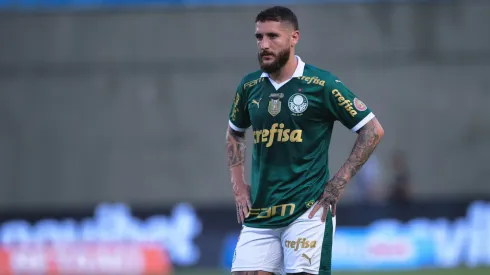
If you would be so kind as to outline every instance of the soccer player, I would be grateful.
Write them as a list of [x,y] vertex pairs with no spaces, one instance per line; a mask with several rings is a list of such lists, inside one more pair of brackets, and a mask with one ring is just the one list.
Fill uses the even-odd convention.
[[[238,220],[242,227],[233,260],[232,271],[233,275],[256,274],[265,275],[284,272],[288,274],[331,274],[332,241],[335,230],[336,205],[347,184],[370,156],[384,134],[383,128],[368,107],[335,76],[329,72],[305,63],[294,52],[299,39],[298,21],[294,13],[288,8],[276,6],[262,11],[256,17],[255,33],[258,49],[258,59],[261,70],[246,75],[238,86],[229,116],[229,124],[226,137],[228,159]],[[352,151],[338,172],[329,181],[328,152],[334,121],[338,121],[358,135]],[[244,177],[244,164],[246,149],[245,132],[251,125],[253,130],[253,141],[251,186],[246,183]]]

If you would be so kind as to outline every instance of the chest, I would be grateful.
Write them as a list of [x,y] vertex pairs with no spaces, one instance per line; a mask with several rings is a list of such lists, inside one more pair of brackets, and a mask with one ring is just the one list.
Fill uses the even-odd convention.
[[301,126],[310,123],[320,122],[324,119],[323,94],[323,87],[318,85],[308,85],[298,79],[294,78],[276,90],[268,78],[252,89],[249,94],[247,103],[251,122],[254,129],[258,129],[268,127],[275,123],[283,123],[290,126]]

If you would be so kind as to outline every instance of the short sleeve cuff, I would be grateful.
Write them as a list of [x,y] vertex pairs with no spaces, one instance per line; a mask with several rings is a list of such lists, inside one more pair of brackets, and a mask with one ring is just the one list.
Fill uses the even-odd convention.
[[231,128],[235,131],[240,132],[245,132],[246,130],[246,128],[242,128],[238,127],[231,122],[231,120],[229,120],[229,124],[230,128]]
[[375,117],[375,116],[372,112],[370,113],[356,125],[351,129],[352,132],[356,132],[369,122],[369,121]]

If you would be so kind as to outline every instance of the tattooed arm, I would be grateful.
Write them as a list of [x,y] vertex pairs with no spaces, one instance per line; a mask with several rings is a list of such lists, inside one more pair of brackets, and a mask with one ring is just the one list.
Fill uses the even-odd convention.
[[310,219],[322,206],[325,210],[323,212],[322,221],[325,221],[329,206],[332,206],[332,216],[335,216],[336,212],[336,204],[342,195],[347,184],[366,162],[373,152],[380,141],[384,134],[384,130],[376,118],[373,118],[357,132],[358,134],[355,144],[348,158],[335,175],[327,184],[323,194],[317,205],[311,210]]
[[345,186],[344,182],[348,182],[360,169],[365,163],[371,155],[380,141],[384,134],[384,130],[376,118],[374,118],[364,126],[358,131],[358,136],[355,143],[350,155],[347,160],[344,164],[335,175],[333,179],[338,179],[337,181],[343,183],[341,184]]
[[245,182],[244,169],[246,148],[245,137],[245,132],[239,132],[232,129],[228,126],[226,138],[228,161],[228,166],[230,170],[232,186],[236,204],[237,216],[238,223],[243,223],[248,214],[251,207],[250,196],[250,186]]

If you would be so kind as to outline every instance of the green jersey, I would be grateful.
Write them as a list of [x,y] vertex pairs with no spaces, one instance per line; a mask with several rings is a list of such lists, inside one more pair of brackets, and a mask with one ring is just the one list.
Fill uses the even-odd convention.
[[254,142],[252,155],[251,196],[252,207],[245,222],[246,227],[275,228],[287,226],[310,208],[321,195],[329,178],[328,153],[334,122],[339,121],[346,127],[355,132],[367,123],[374,116],[368,107],[361,101],[336,77],[329,72],[305,63],[297,56],[298,62],[297,69],[290,80],[280,84],[276,83],[265,73],[258,71],[246,75],[238,87],[229,116],[229,126],[236,131],[244,131],[252,125]]

